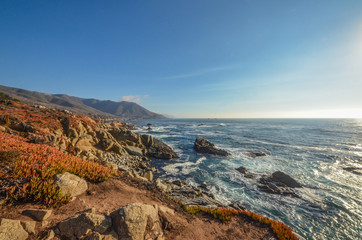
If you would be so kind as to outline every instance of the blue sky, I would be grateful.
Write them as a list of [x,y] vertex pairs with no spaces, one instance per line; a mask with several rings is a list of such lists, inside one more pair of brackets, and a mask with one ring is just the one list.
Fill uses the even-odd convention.
[[362,0],[335,1],[331,0],[297,1],[230,1],[197,0],[183,1],[32,1],[1,0],[0,5],[0,84],[9,86],[50,93],[60,93],[87,98],[136,101],[150,110],[178,117],[362,117]]

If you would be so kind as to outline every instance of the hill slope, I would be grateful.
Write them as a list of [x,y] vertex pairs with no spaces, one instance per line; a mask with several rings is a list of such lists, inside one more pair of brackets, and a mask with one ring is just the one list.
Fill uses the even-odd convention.
[[152,112],[137,104],[132,102],[128,102],[124,101],[120,102],[116,102],[107,100],[87,99],[61,94],[48,94],[16,88],[8,87],[0,85],[0,91],[7,94],[12,97],[20,100],[23,102],[30,104],[38,104],[53,108],[65,109],[80,114],[94,115],[112,117],[118,117],[126,119],[160,119],[167,118],[162,115]]

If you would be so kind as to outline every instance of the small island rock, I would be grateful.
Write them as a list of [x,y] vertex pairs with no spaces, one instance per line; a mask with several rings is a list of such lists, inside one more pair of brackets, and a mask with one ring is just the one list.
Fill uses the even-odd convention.
[[199,152],[200,153],[204,153],[216,155],[221,156],[228,156],[231,154],[226,151],[221,149],[219,149],[215,148],[215,145],[207,140],[207,139],[200,137],[199,137],[195,140],[194,147],[195,151]]

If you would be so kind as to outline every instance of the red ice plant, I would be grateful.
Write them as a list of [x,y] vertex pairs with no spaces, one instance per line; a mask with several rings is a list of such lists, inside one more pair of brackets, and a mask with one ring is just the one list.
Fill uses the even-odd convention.
[[54,185],[53,179],[56,174],[67,172],[75,174],[90,181],[97,182],[105,181],[112,175],[118,174],[117,172],[98,163],[81,159],[77,157],[69,155],[58,150],[54,147],[41,144],[34,144],[26,142],[24,138],[0,132],[0,152],[12,152],[16,151],[20,155],[14,161],[10,162],[6,172],[3,166],[0,173],[0,179],[6,182],[5,191],[11,199],[18,200],[30,200],[43,202],[45,205],[55,207],[55,206],[69,202],[70,196],[63,196],[59,188]]

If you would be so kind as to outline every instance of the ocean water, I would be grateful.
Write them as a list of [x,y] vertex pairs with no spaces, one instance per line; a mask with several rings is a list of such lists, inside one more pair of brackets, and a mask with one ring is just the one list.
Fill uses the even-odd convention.
[[[362,176],[342,169],[346,167],[357,167],[362,168],[362,119],[351,120],[323,119],[170,119],[166,120],[152,120],[132,122],[143,128],[136,131],[142,134],[149,134],[169,144],[180,155],[180,159],[168,160],[154,160],[153,163],[160,169],[159,178],[182,179],[194,186],[204,183],[208,184],[212,192],[217,196],[219,200],[226,203],[237,202],[244,205],[247,209],[287,224],[296,232],[307,239],[362,239]],[[278,170],[287,173],[303,185],[297,192],[302,198],[276,195],[262,192],[257,188],[257,179],[246,178],[234,169],[241,166],[247,168],[251,172],[268,175]],[[233,155],[229,157],[220,157],[197,153],[193,149],[193,144],[197,136],[202,136],[214,143],[218,147],[228,151]],[[260,151],[270,154],[264,157],[253,158],[247,155],[247,151]],[[153,123],[151,132],[147,130],[146,123]]]

